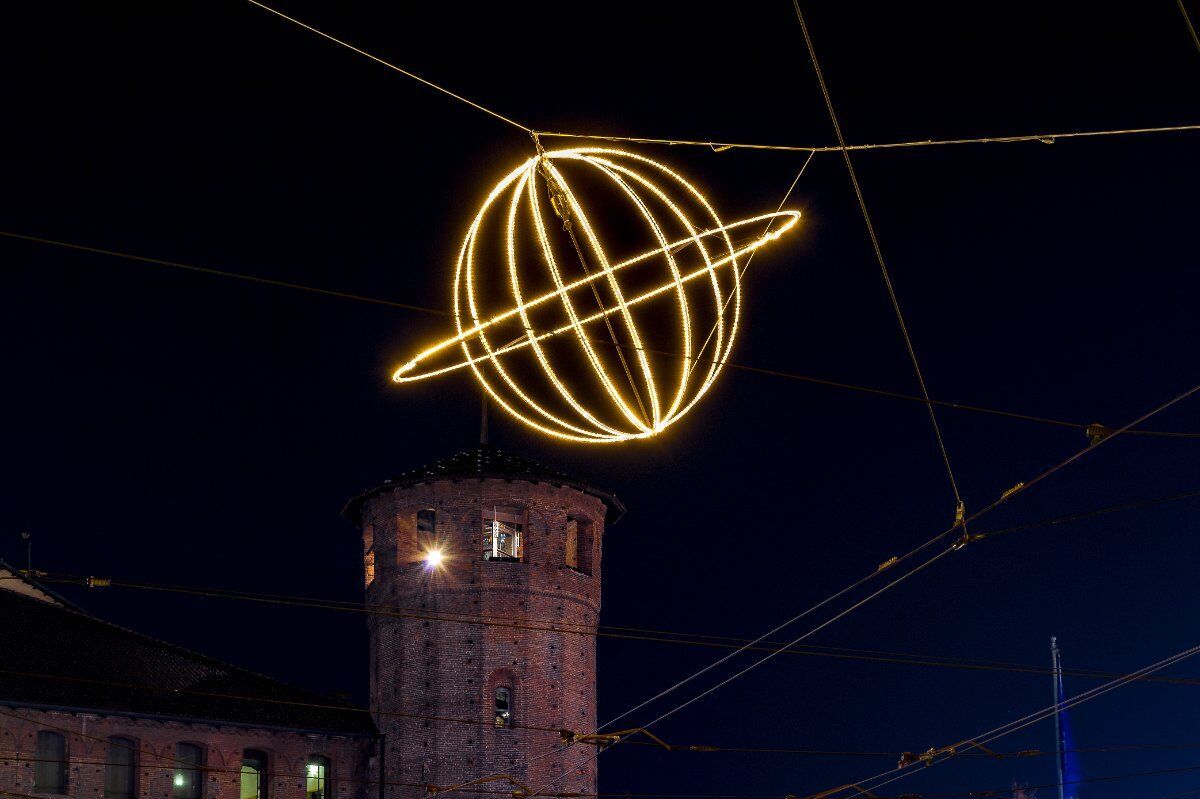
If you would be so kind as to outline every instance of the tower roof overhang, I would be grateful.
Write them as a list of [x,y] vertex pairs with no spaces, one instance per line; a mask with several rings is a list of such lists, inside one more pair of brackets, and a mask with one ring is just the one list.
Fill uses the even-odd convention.
[[471,480],[497,479],[546,484],[571,488],[600,500],[605,506],[605,525],[615,524],[625,513],[625,507],[615,494],[598,489],[585,482],[525,457],[502,451],[489,445],[480,445],[421,467],[408,471],[354,497],[344,507],[342,515],[357,526],[361,526],[363,507],[370,499],[397,489],[442,481],[459,482]]

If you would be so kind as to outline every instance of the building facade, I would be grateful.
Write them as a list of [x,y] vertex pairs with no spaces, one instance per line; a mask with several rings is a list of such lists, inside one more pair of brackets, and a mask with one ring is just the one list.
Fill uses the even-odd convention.
[[383,737],[383,765],[390,797],[401,799],[423,795],[415,784],[442,791],[480,778],[495,777],[489,788],[590,794],[597,790],[592,746],[563,746],[564,735],[593,733],[597,727],[595,637],[600,608],[602,533],[624,511],[617,498],[535,463],[483,446],[392,480],[350,502],[345,514],[362,529],[370,631],[372,714]]
[[596,730],[595,632],[600,608],[601,535],[624,511],[616,497],[531,461],[483,445],[398,477],[351,500],[343,513],[362,530],[370,660],[370,708],[356,708],[99,620],[0,561],[0,636],[15,645],[0,646],[0,794],[32,799],[411,799],[489,777],[484,790],[596,793],[594,747],[562,741]]
[[0,648],[0,792],[26,797],[104,799],[362,799],[377,735],[368,712],[99,620],[0,564],[0,632],[7,643]]

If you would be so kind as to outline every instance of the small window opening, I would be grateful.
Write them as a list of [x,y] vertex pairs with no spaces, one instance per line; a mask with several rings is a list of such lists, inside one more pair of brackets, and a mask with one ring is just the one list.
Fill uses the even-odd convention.
[[522,541],[524,524],[522,517],[510,512],[495,509],[484,512],[483,525],[483,560],[519,561],[523,558]]
[[435,537],[436,529],[436,511],[429,509],[419,510],[416,517],[416,530],[419,544],[424,544]]
[[569,519],[567,523],[565,549],[565,561],[567,566],[587,575],[591,575],[592,567],[593,529],[591,523],[584,519]]
[[512,693],[510,688],[506,686],[500,686],[495,689],[495,697],[494,726],[497,728],[510,728],[512,725]]
[[308,757],[306,765],[306,791],[307,799],[330,799],[329,787],[330,771],[330,762],[327,757],[316,755]]
[[267,799],[268,784],[267,769],[267,756],[265,752],[253,749],[244,749],[242,758],[240,799]]
[[369,587],[373,582],[375,578],[375,552],[371,549],[364,553],[364,571],[365,587]]
[[66,741],[62,735],[51,731],[38,731],[36,741],[36,758],[34,770],[34,791],[38,793],[57,794],[65,794],[67,786],[67,772]]
[[569,519],[566,528],[565,555],[565,562],[568,567],[577,569],[579,560],[578,555],[578,547],[579,543],[578,530],[578,521],[573,519]]
[[201,769],[203,765],[203,751],[201,747],[188,743],[177,743],[176,748],[176,757],[177,765],[174,773],[173,788],[175,799],[201,799],[203,791],[203,782]]

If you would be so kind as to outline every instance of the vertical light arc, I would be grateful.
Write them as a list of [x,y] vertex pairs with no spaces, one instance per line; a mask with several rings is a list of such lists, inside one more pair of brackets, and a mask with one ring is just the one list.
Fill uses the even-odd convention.
[[[587,443],[605,443],[656,436],[685,415],[713,385],[733,347],[742,311],[740,259],[796,227],[800,213],[782,210],[725,224],[704,195],[677,172],[648,157],[616,149],[595,147],[548,151],[525,162],[496,183],[474,216],[459,251],[452,284],[456,334],[421,351],[392,375],[396,382],[412,382],[467,367],[499,408],[532,428],[556,438]],[[628,246],[628,230],[643,229],[646,250]],[[558,216],[574,227],[573,247],[565,246]],[[611,188],[602,205],[585,203],[595,192],[594,185]],[[607,293],[598,310],[586,297],[602,285]],[[496,287],[511,300],[499,313],[483,310],[503,299]],[[612,318],[621,334],[611,343],[604,328]],[[530,293],[525,285],[537,280],[554,288]],[[462,352],[460,361],[438,366],[455,348]],[[670,307],[676,322],[664,328],[660,315]],[[563,336],[574,342],[573,348],[547,344]],[[666,352],[679,361],[677,370],[660,353]],[[587,374],[596,381],[591,388],[579,382]],[[620,354],[623,368],[615,371],[613,354]],[[705,343],[697,352],[697,325]]]

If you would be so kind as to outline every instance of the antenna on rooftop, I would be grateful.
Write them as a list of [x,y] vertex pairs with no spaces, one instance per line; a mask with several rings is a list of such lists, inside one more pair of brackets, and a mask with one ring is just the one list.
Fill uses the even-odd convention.
[[29,531],[22,531],[20,534],[22,540],[26,542],[27,558],[27,571],[30,576],[32,576],[32,535]]

